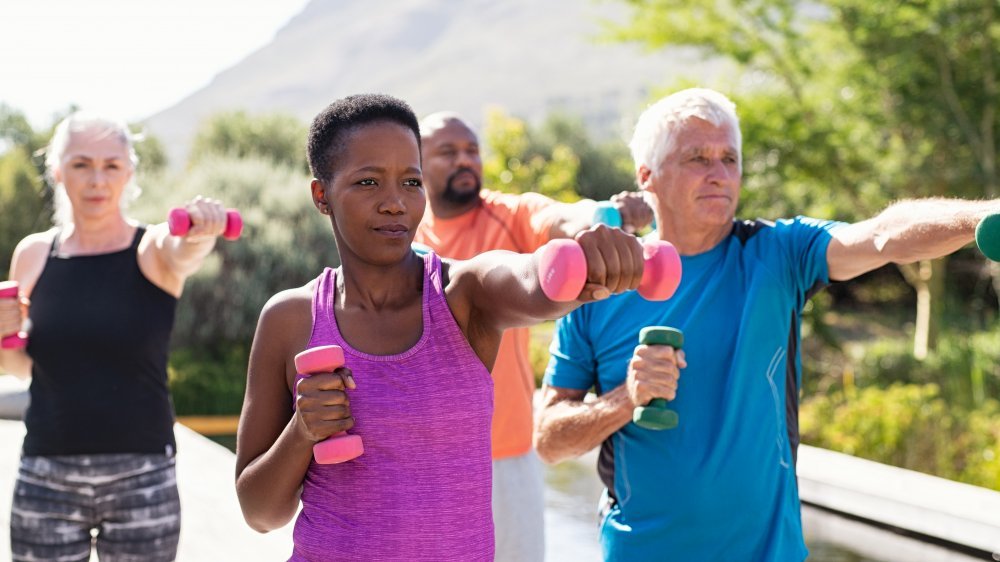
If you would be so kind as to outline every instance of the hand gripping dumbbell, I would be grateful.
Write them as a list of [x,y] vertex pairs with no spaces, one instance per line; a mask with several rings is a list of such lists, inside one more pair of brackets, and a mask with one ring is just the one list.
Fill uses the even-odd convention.
[[996,213],[987,216],[978,223],[975,234],[976,243],[981,252],[989,259],[993,261],[1000,261],[1000,213]]
[[[641,427],[654,430],[672,429],[678,425],[679,419],[677,413],[667,408],[667,400],[660,398],[653,398],[647,405],[636,407],[633,412],[633,421]],[[639,337],[640,344],[649,345],[665,345],[670,346],[677,350],[681,349],[683,345],[683,333],[675,328],[660,326],[650,326],[640,330]]]
[[[610,227],[623,228],[623,221],[620,211],[614,202],[608,201],[602,201],[597,203],[592,218],[592,224],[604,224]],[[651,224],[652,230],[656,231],[656,223],[655,217]]]
[[[549,242],[539,249],[539,275],[542,289],[549,299],[559,302],[566,302],[576,300],[586,283],[587,271],[586,257],[582,249],[576,241],[571,239],[557,239]],[[680,282],[681,274],[681,261],[678,253],[671,243],[660,240],[643,241],[644,267],[642,279],[638,288],[639,294],[648,300],[657,301],[669,299],[675,292]]]
[[[185,236],[189,231],[192,225],[192,221],[188,212],[185,208],[179,207],[169,210],[167,222],[171,236]],[[227,209],[226,214],[226,226],[222,237],[228,240],[234,240],[240,237],[243,229],[243,222],[240,213],[234,209]]]
[[[14,349],[23,348],[27,343],[28,334],[23,331],[18,331],[12,334],[7,334],[0,336],[0,348],[5,349]],[[17,281],[5,281],[0,283],[0,298],[6,298],[17,299],[19,294],[19,285]]]
[[[361,455],[364,451],[361,436],[349,434],[344,431],[333,435],[315,444],[313,448],[315,461],[320,464],[335,464],[351,460]],[[316,373],[331,372],[345,364],[342,347],[334,345],[315,347],[298,353],[294,359],[296,368],[299,373],[308,376]]]

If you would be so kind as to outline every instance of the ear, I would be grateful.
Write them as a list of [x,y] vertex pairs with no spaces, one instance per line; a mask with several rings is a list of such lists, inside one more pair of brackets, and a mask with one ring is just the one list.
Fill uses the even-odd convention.
[[311,192],[314,203],[321,213],[329,215],[331,212],[327,197],[327,192],[326,187],[322,181],[314,177],[311,182]]
[[651,191],[651,186],[652,172],[646,165],[640,165],[636,172],[636,183],[638,188],[643,191]]

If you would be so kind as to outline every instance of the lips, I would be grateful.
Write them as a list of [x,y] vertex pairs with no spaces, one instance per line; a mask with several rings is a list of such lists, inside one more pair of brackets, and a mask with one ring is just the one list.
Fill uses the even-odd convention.
[[381,233],[389,235],[399,235],[406,234],[410,229],[404,225],[400,224],[386,224],[388,225],[377,226],[374,230]]

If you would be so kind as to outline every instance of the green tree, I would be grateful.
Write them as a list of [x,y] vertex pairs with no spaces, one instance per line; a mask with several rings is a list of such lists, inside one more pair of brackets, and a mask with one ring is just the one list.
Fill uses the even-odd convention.
[[[735,88],[744,128],[747,181],[743,215],[759,209],[784,214],[782,206],[793,212],[830,211],[822,214],[850,221],[868,216],[893,199],[916,196],[992,196],[997,193],[996,154],[997,101],[995,44],[1000,33],[994,0],[942,0],[895,4],[850,0],[829,0],[809,3],[790,0],[732,0],[709,3],[680,0],[628,0],[631,11],[627,24],[609,24],[609,36],[615,40],[639,42],[652,49],[681,45],[698,49],[706,57],[729,61],[742,85]],[[918,294],[915,354],[923,357],[932,346],[938,314],[932,303],[939,302],[944,286],[941,280],[946,259],[900,268]]]
[[258,157],[280,165],[288,166],[308,172],[308,166],[305,151],[306,126],[294,116],[278,113],[251,115],[244,111],[218,113],[202,124],[195,136],[189,159],[190,166],[194,167],[201,161],[211,156],[226,156],[238,158]]
[[2,212],[0,223],[0,260],[4,273],[2,278],[6,278],[6,271],[17,243],[30,233],[43,230],[50,225],[51,216],[43,182],[25,147],[16,146],[0,156],[0,208]]
[[489,113],[484,133],[485,145],[489,148],[483,164],[485,184],[501,190],[513,192],[538,192],[557,200],[571,202],[583,197],[601,200],[634,186],[630,158],[625,147],[619,143],[597,144],[590,138],[582,121],[567,115],[552,114],[538,127],[532,127],[526,122],[496,109]]

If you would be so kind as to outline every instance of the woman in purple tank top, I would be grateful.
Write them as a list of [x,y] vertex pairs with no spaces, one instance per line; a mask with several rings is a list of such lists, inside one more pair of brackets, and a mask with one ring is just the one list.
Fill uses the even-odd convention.
[[[336,270],[328,269],[307,285],[276,294],[263,308],[251,352],[246,398],[240,421],[237,449],[237,492],[248,525],[262,533],[285,525],[297,515],[291,560],[492,560],[494,545],[490,495],[491,483],[490,430],[492,386],[489,376],[504,329],[559,317],[585,302],[637,287],[642,273],[642,250],[635,237],[601,226],[576,237],[588,257],[588,283],[574,303],[549,301],[540,288],[535,256],[492,251],[467,261],[442,261],[432,253],[421,257],[410,249],[413,236],[425,209],[425,197],[421,182],[419,130],[416,117],[405,102],[383,95],[357,95],[334,102],[314,119],[308,140],[312,197],[320,212],[329,216],[342,263]],[[364,440],[364,454],[342,463],[321,465],[313,459],[313,445],[346,430]],[[298,376],[293,357],[307,348],[337,344],[345,356],[344,367],[306,377]]]

